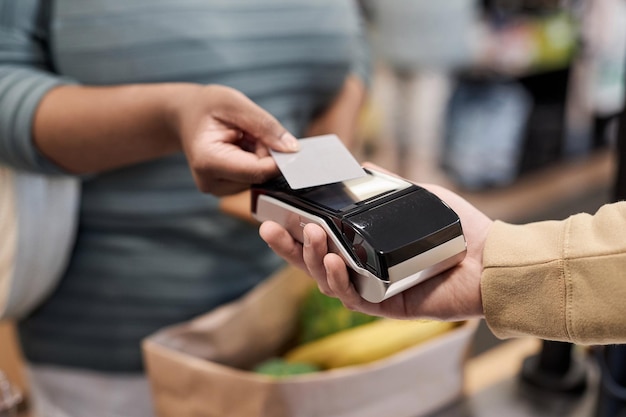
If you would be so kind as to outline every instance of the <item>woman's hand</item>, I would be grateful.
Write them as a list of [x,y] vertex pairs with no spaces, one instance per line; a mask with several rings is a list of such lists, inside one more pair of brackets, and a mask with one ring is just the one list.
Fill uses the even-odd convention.
[[293,152],[298,150],[297,139],[290,134],[273,116],[255,104],[241,92],[225,86],[209,85],[198,90],[194,93],[182,96],[175,113],[180,140],[198,187],[201,191],[221,195],[231,194],[244,190],[251,184],[263,182],[278,174],[278,169],[273,159],[268,153],[269,148],[285,152]]
[[278,169],[268,152],[268,148],[286,152],[297,151],[297,140],[272,116],[238,91],[224,86],[177,83],[164,83],[95,87],[71,85],[57,87],[44,96],[36,112],[34,130],[35,142],[40,152],[69,172],[77,174],[95,173],[127,166],[159,158],[183,150],[200,191],[223,195],[241,191],[253,183],[263,182],[278,173]]
[[484,214],[458,195],[444,188],[434,185],[420,184],[446,202],[460,217],[467,243],[467,254],[464,260],[455,267],[402,292],[380,303],[371,303],[363,299],[357,292],[349,279],[347,267],[338,254],[328,253],[327,236],[322,228],[314,224],[307,224],[304,229],[304,244],[295,241],[284,228],[273,222],[266,222],[261,225],[260,234],[275,252],[289,262],[303,269],[316,280],[321,291],[327,295],[339,298],[347,308],[373,315],[407,319],[414,318],[433,318],[445,320],[457,320],[483,316],[480,288],[480,280],[482,272],[482,254],[488,231],[492,221]]

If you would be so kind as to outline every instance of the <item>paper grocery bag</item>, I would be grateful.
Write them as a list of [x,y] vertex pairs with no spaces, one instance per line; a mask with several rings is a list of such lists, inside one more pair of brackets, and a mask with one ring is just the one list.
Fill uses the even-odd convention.
[[288,342],[296,330],[298,308],[303,296],[314,286],[314,281],[297,268],[287,267],[284,270],[262,283],[241,299],[218,308],[189,322],[167,328],[152,336],[150,341],[184,353],[193,357],[216,362],[238,368],[248,368],[276,353]]
[[437,338],[384,359],[366,364],[277,379],[251,372],[250,368],[264,360],[282,353],[292,344],[297,327],[299,304],[315,283],[296,268],[287,267],[258,286],[243,298],[189,322],[167,328],[146,339],[143,345],[145,362],[152,389],[156,413],[160,417],[416,417],[433,411],[460,397],[462,393],[462,368],[468,346],[477,324],[470,321]]

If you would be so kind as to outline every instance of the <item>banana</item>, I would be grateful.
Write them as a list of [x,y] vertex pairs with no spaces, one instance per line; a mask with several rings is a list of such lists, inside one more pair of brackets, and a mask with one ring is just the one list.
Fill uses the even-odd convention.
[[329,369],[367,363],[386,357],[409,347],[416,345],[448,331],[459,323],[444,322],[428,320],[415,320],[411,321],[403,320],[382,319],[377,321],[335,333],[318,340],[299,346],[286,353],[285,358],[287,362],[302,362],[314,364],[324,369]]

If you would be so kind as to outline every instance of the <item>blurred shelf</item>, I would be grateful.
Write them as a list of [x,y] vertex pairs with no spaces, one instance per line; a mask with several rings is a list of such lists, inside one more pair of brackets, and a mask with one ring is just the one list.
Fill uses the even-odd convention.
[[615,155],[613,149],[604,149],[579,159],[559,162],[547,167],[525,174],[514,183],[507,187],[477,192],[466,192],[456,189],[457,192],[492,218],[515,223],[520,222],[540,220],[559,220],[570,214],[582,211],[594,211],[603,204],[610,201],[611,190],[616,167]]

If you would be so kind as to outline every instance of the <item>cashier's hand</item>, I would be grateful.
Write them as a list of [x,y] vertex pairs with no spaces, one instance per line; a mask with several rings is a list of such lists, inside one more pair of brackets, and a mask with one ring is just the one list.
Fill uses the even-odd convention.
[[210,85],[199,88],[195,87],[181,99],[176,101],[178,135],[196,183],[201,191],[218,195],[228,195],[247,189],[251,184],[264,182],[279,173],[278,168],[267,150],[271,148],[283,152],[294,152],[298,150],[298,141],[273,116],[258,106],[241,92],[221,85]]
[[265,222],[261,225],[260,234],[273,250],[290,263],[304,270],[316,280],[321,292],[340,299],[347,308],[373,315],[400,319],[429,318],[451,321],[461,320],[476,317],[484,317],[480,288],[480,280],[483,268],[482,261],[482,254],[488,231],[493,221],[458,195],[442,187],[426,184],[419,184],[446,202],[460,217],[467,243],[467,255],[459,265],[380,303],[372,303],[365,300],[358,294],[349,279],[347,268],[341,257],[333,253],[328,253],[327,236],[322,228],[314,224],[307,224],[304,229],[304,245],[294,240],[285,229],[273,222]]

